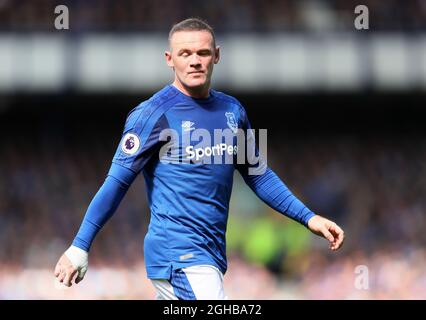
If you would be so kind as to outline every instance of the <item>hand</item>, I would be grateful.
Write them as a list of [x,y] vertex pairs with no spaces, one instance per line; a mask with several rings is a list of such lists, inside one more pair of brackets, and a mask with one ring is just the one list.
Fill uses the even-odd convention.
[[72,282],[75,277],[75,283],[78,284],[83,279],[88,267],[88,253],[82,249],[74,246],[71,246],[60,258],[56,264],[54,274],[57,279],[66,286],[68,287],[72,286]]
[[308,228],[314,233],[327,239],[330,243],[329,248],[334,251],[338,250],[342,246],[344,239],[344,232],[336,223],[318,215],[314,215],[308,222]]

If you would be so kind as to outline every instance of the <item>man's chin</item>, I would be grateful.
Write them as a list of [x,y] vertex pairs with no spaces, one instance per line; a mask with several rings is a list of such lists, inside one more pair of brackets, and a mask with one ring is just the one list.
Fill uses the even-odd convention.
[[185,84],[187,88],[194,90],[201,89],[205,88],[207,84],[206,85],[206,81],[189,81],[189,82]]

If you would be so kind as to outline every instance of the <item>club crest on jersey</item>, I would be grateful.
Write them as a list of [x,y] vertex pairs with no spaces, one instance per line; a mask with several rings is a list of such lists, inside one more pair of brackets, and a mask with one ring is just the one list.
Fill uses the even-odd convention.
[[234,113],[230,112],[226,112],[225,115],[227,119],[227,123],[228,127],[233,131],[231,132],[237,133],[238,129],[238,126]]
[[129,155],[131,155],[137,152],[139,148],[140,144],[140,142],[139,137],[135,134],[131,133],[127,133],[123,138],[121,148],[123,152]]

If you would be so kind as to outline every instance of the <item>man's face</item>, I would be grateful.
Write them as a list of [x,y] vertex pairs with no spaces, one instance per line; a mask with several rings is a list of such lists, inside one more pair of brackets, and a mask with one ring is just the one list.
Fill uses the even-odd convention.
[[165,52],[167,64],[174,69],[175,75],[175,81],[180,85],[186,89],[200,91],[205,90],[209,88],[214,64],[218,63],[219,59],[219,47],[214,48],[213,37],[208,31],[179,31],[174,33],[170,41],[170,52]]

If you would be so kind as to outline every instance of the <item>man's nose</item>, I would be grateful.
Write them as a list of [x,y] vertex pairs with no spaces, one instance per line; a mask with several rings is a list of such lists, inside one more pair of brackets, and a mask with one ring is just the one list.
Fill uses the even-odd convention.
[[195,67],[200,65],[201,63],[199,56],[197,54],[193,54],[191,57],[190,64],[191,67]]

